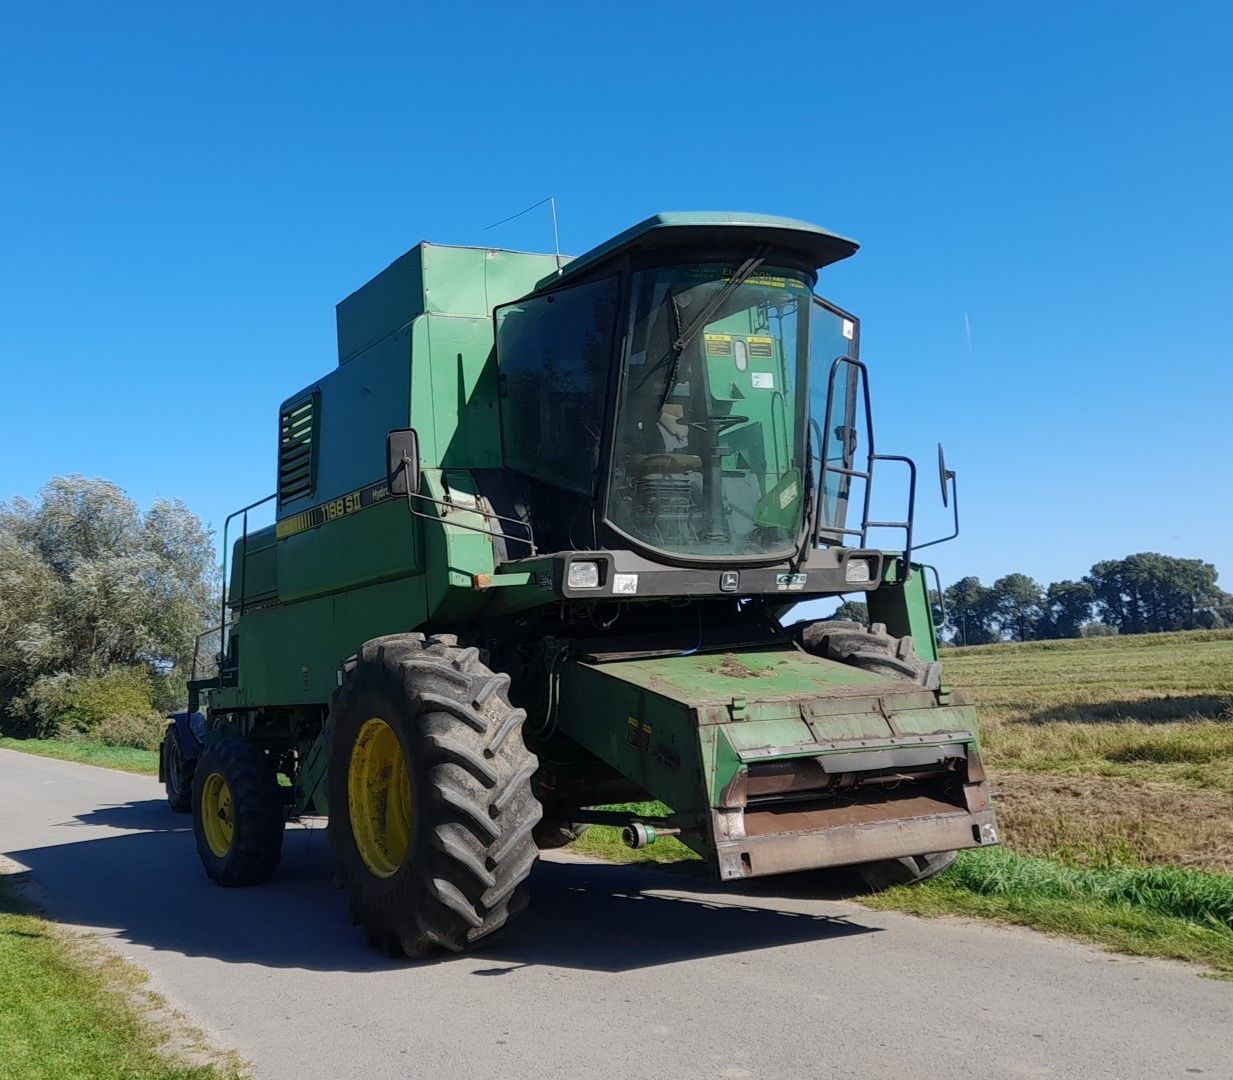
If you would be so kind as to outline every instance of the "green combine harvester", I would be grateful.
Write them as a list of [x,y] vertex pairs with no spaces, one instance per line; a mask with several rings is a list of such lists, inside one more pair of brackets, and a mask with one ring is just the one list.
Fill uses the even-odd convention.
[[[189,709],[171,718],[161,768],[171,808],[193,813],[197,847],[209,878],[225,886],[257,884],[275,871],[288,818],[326,814],[338,881],[374,946],[411,957],[477,945],[521,910],[538,850],[568,844],[589,824],[617,825],[634,848],[671,834],[698,853],[721,881],[857,863],[872,886],[923,879],[948,864],[955,850],[998,842],[971,704],[943,682],[924,569],[913,560],[914,464],[874,450],[867,372],[858,354],[859,321],[813,293],[819,269],[855,253],[857,244],[802,222],[753,214],[684,213],[655,215],[562,267],[554,256],[419,244],[337,307],[339,366],[281,405],[274,526],[249,530],[250,505],[228,519],[223,543],[234,537],[222,626],[198,643],[216,661],[189,683]],[[872,622],[787,623],[800,601],[859,593]],[[908,510],[901,521],[871,517],[872,474],[880,461],[905,470]],[[650,799],[672,809],[654,817],[610,809]],[[893,552],[869,546],[879,528],[904,538]],[[955,477],[941,465],[944,500]]]

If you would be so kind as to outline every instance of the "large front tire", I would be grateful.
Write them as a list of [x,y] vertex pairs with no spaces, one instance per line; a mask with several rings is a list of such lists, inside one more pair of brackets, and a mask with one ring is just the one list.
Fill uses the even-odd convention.
[[459,952],[486,939],[526,906],[525,884],[538,854],[532,836],[542,810],[530,787],[538,762],[524,744],[521,729],[526,714],[508,703],[509,677],[489,670],[476,649],[459,646],[454,636],[392,635],[370,641],[348,662],[330,714],[333,730],[329,776],[329,833],[339,884],[347,894],[354,920],[364,926],[371,944],[389,953],[420,957],[439,949]]

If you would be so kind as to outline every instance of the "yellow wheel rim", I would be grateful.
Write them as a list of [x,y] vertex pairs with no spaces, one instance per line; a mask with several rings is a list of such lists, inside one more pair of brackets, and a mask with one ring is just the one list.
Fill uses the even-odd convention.
[[230,852],[234,838],[234,816],[232,796],[229,786],[223,776],[218,772],[209,774],[204,783],[201,802],[202,821],[207,844],[214,855],[222,859]]
[[412,828],[413,804],[410,778],[402,748],[394,731],[385,720],[373,717],[363,723],[352,749],[348,772],[348,801],[352,830],[360,856],[370,871],[378,877],[390,878],[403,863],[407,855]]

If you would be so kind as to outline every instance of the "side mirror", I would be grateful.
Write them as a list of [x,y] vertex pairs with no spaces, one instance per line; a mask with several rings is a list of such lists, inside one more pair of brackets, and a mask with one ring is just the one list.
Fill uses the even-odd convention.
[[953,520],[953,529],[949,535],[935,539],[923,544],[916,544],[912,550],[917,551],[956,538],[959,534],[959,514],[957,488],[957,476],[955,471],[947,468],[943,448],[939,442],[938,447],[938,473],[943,505],[952,508]]
[[420,464],[417,432],[413,429],[397,429],[389,432],[387,439],[387,484],[390,495],[405,496],[417,493],[420,485]]
[[948,507],[950,503],[950,489],[956,478],[956,472],[947,468],[942,444],[938,443],[938,465],[941,496],[944,507]]

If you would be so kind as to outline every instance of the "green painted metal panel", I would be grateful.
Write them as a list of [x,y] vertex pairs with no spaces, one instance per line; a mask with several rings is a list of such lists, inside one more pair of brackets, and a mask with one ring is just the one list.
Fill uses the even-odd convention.
[[[321,396],[318,410],[319,440],[316,490],[306,505],[333,499],[385,477],[386,438],[388,431],[409,426],[410,371],[413,358],[409,329],[402,329],[349,363],[328,373],[317,385]],[[298,500],[293,508],[280,507],[279,518],[300,507]]]
[[806,708],[805,712],[811,729],[819,742],[846,742],[856,740],[876,740],[892,736],[894,731],[886,716],[874,706],[875,702],[871,701],[868,707],[856,711],[855,703],[848,701],[830,703],[835,708],[828,710]]
[[338,304],[336,310],[338,353],[340,364],[345,363],[402,327],[423,311],[422,244],[398,258],[379,274]]
[[621,677],[648,690],[681,700],[694,706],[727,705],[735,696],[751,703],[792,702],[824,696],[838,688],[848,691],[887,686],[886,678],[846,665],[812,656],[787,646],[770,647],[723,654],[713,653],[627,661],[608,667],[620,667]]
[[867,594],[866,598],[871,622],[885,623],[890,634],[897,637],[912,636],[918,656],[928,661],[938,660],[937,634],[929,601],[927,581],[923,568],[917,564],[912,564],[906,580],[902,580],[902,559],[887,558],[884,565],[884,581],[877,589]]
[[897,711],[894,715],[894,722],[897,729],[904,734],[926,735],[942,732],[970,732],[975,738],[976,732],[976,715],[974,707],[969,705],[955,706]]
[[436,313],[490,317],[493,307],[531,292],[539,279],[555,271],[556,262],[553,256],[480,248],[455,247],[422,243],[403,255],[336,307],[339,364],[346,364],[378,342],[411,323],[419,315]]
[[699,752],[698,729],[693,710],[684,703],[662,695],[626,677],[629,664],[589,665],[572,661],[561,672],[556,722],[560,730],[641,786],[648,793],[682,813],[707,807],[707,791]]
[[244,598],[247,602],[277,594],[277,552],[274,525],[249,532],[247,538],[237,538],[232,547],[228,593],[229,604],[235,606]]
[[820,267],[854,254],[858,247],[856,242],[829,232],[807,222],[769,215],[720,211],[668,212],[653,215],[569,262],[560,276],[553,274],[540,281],[540,288],[549,288],[560,282],[572,282],[604,261],[637,249],[707,238],[724,239],[729,237],[753,243],[772,242],[808,251],[816,260],[815,265]]
[[734,751],[794,747],[814,742],[814,736],[808,724],[799,717],[757,722],[733,723],[721,725],[720,734]]
[[246,613],[237,623],[239,686],[217,692],[211,700],[212,707],[275,706],[328,703],[337,684],[342,662],[370,637],[411,630],[423,624],[427,616],[423,577],[414,577]]
[[444,515],[442,506],[422,502],[420,510],[432,516],[430,520],[420,519],[427,565],[438,569],[426,577],[426,602],[430,615],[437,620],[461,620],[476,617],[488,601],[486,592],[472,586],[476,574],[492,574],[494,570],[494,553],[491,537],[466,526],[485,528],[489,527],[481,514],[467,511],[464,507],[475,502],[475,490],[472,475],[463,470],[427,470],[423,475],[421,491],[430,498],[443,501],[447,493],[446,478],[452,506]]
[[278,545],[279,575],[279,596],[285,603],[423,573],[424,564],[417,520],[410,515],[405,500],[391,499],[329,521],[316,528],[284,538]]
[[500,468],[502,461],[495,363],[493,359],[493,324],[490,317],[465,317],[430,315],[427,319],[434,425],[443,436],[435,445],[435,463],[443,467]]

